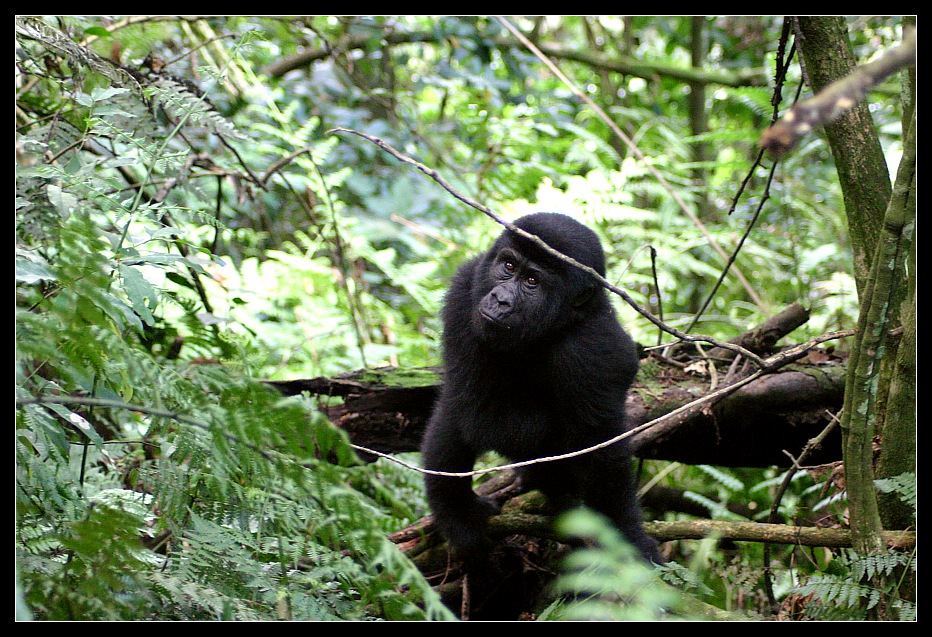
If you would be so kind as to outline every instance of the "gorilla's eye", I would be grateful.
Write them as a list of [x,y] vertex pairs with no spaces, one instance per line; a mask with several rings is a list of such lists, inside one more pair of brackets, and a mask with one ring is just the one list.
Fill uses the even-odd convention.
[[505,261],[503,265],[505,271],[511,273],[515,271],[516,267],[514,263],[510,261]]
[[529,286],[530,287],[536,287],[538,284],[538,280],[536,277],[530,276],[525,279],[525,284]]

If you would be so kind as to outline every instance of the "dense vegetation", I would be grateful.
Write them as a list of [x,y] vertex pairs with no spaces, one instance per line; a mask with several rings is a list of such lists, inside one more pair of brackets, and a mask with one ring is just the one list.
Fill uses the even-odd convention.
[[[413,563],[386,536],[426,514],[419,473],[389,460],[358,463],[346,434],[330,425],[313,396],[281,398],[261,380],[317,377],[382,366],[419,367],[438,364],[438,310],[449,274],[499,232],[499,226],[416,168],[347,129],[373,136],[437,173],[459,193],[509,219],[537,209],[571,213],[598,231],[608,252],[610,280],[674,328],[727,341],[796,301],[811,310],[793,341],[856,327],[875,276],[869,268],[876,240],[850,221],[855,206],[830,134],[817,129],[778,161],[760,152],[760,133],[800,97],[810,96],[789,22],[769,17],[567,17],[498,19],[477,17],[68,17],[16,18],[16,617],[23,619],[450,619],[454,616]],[[782,618],[913,618],[915,554],[708,541],[678,541],[667,580],[717,609]],[[579,517],[563,520],[571,533],[596,537],[599,550],[575,554],[563,590],[611,590],[630,602],[620,608],[605,597],[572,610],[573,617],[661,618],[671,599],[598,521]],[[723,468],[650,461],[641,468],[645,483],[676,487],[716,519],[764,519],[787,472],[780,468]],[[912,105],[905,71],[874,87],[865,100],[889,174],[859,176],[882,200],[878,228],[903,155]],[[781,518],[847,526],[847,494],[833,486],[832,467],[796,472],[779,502]],[[915,443],[907,433],[904,467],[880,461],[881,517],[889,530],[915,524]],[[854,61],[864,63],[901,42],[908,19],[883,17],[846,20]],[[896,260],[891,329],[915,329],[915,252],[908,269]],[[620,320],[641,344],[668,343],[652,323],[618,299]],[[891,427],[915,409],[893,393],[870,403]],[[891,387],[915,386],[908,361],[897,360]],[[861,351],[843,338],[833,342],[837,354]],[[568,616],[551,606],[540,618]]]

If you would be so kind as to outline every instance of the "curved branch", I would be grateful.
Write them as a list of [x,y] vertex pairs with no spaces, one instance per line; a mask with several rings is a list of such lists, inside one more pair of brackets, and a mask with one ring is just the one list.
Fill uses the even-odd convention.
[[553,249],[538,237],[529,233],[500,217],[487,207],[461,194],[434,170],[399,152],[380,138],[347,128],[335,128],[327,132],[334,133],[344,132],[356,135],[371,142],[403,162],[411,165],[435,181],[457,199],[483,213],[512,232],[534,243],[549,254],[588,273],[606,289],[619,296],[634,309],[658,328],[682,341],[689,342],[705,342],[743,355],[761,368],[765,367],[765,363],[758,355],[740,346],[723,342],[708,336],[692,336],[667,325],[641,307],[624,291],[608,281],[592,268],[581,263]]
[[[730,72],[698,69],[653,61],[649,62],[626,57],[600,55],[589,51],[574,50],[555,44],[538,43],[539,48],[552,58],[569,60],[592,67],[648,80],[664,77],[703,84],[715,84],[729,87],[766,86],[766,77],[758,71]],[[280,77],[291,71],[302,68],[316,61],[330,57],[335,50],[347,50],[364,48],[372,43],[372,38],[369,33],[349,35],[341,39],[334,45],[310,48],[272,63],[264,68],[263,72],[272,77]],[[433,32],[389,32],[382,35],[379,41],[389,45],[418,44],[440,44],[444,38]],[[506,48],[525,46],[518,41],[508,38],[494,38],[495,47]]]
[[883,54],[879,59],[856,68],[852,73],[826,87],[813,97],[796,104],[776,123],[763,132],[760,141],[761,147],[779,156],[791,149],[803,136],[824,125],[832,122],[864,98],[868,91],[890,75],[908,66],[916,64],[917,44],[916,30],[908,31],[900,46]]
[[[615,135],[625,143],[640,162],[662,186],[708,242],[710,247],[730,265],[728,254],[718,243],[698,217],[661,173],[646,157],[640,149],[600,107],[584,92],[574,85],[568,77],[544,54],[507,20],[500,16],[496,18],[508,29],[533,53],[571,90],[612,130]],[[733,272],[749,296],[758,307],[766,310],[766,306],[741,271],[734,267]]]

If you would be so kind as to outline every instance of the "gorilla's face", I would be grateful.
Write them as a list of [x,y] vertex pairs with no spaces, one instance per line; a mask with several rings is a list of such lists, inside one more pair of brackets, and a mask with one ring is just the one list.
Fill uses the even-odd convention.
[[[525,238],[506,232],[496,242],[476,268],[473,288],[475,307],[472,319],[472,327],[484,342],[498,349],[508,349],[528,344],[543,336],[555,336],[562,328],[586,315],[598,290],[596,280],[576,268],[559,260]],[[544,216],[543,222],[536,215],[520,220],[519,225],[559,251],[599,271],[604,271],[604,258],[597,239],[590,231],[579,224],[560,228],[558,235],[553,228],[554,219]]]
[[481,333],[504,344],[525,342],[535,335],[548,331],[557,313],[553,302],[548,303],[548,298],[558,300],[557,286],[559,282],[553,275],[552,271],[525,257],[510,247],[503,247],[497,253],[491,254],[479,272],[484,284],[479,289],[488,292],[477,302],[475,319],[477,327]]

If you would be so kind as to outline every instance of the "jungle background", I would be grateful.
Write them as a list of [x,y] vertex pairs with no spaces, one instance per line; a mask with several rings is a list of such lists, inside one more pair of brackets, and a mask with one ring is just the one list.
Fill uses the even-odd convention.
[[[19,16],[15,18],[15,255],[16,289],[15,382],[16,618],[44,620],[410,620],[473,619],[915,619],[915,66],[904,65],[830,102],[839,109],[779,147],[765,132],[795,105],[902,45],[914,17],[454,16]],[[721,411],[668,447],[651,438],[637,447],[646,520],[672,564],[653,570],[638,563],[610,527],[581,511],[558,520],[557,533],[540,530],[533,511],[500,534],[519,556],[520,584],[487,595],[512,602],[486,612],[449,564],[427,568],[419,552],[429,526],[414,443],[386,442],[388,424],[416,420],[400,406],[374,432],[352,430],[363,408],[345,406],[372,385],[360,372],[407,373],[407,389],[440,383],[438,315],[447,281],[458,265],[487,246],[506,221],[539,209],[568,213],[597,230],[605,245],[619,319],[645,351],[636,397],[644,402],[678,389],[681,404],[769,365],[783,348],[806,343],[792,362],[827,391],[814,397],[795,387],[760,416],[740,401]],[[788,311],[801,317],[774,342],[727,357],[715,348]],[[730,439],[729,418],[743,415],[744,434]],[[666,403],[645,411],[644,421],[672,410]]]

